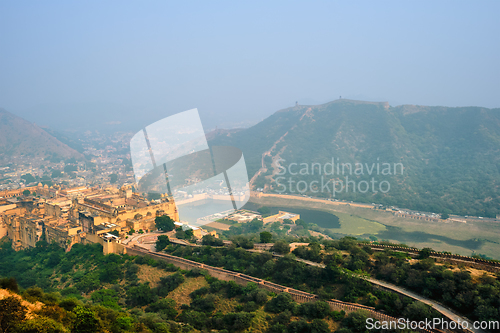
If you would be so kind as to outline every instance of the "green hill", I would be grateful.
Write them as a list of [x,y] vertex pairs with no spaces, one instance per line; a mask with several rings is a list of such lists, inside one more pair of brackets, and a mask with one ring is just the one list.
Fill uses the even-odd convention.
[[[291,333],[296,332],[327,333],[340,327],[350,332],[349,328],[356,327],[354,320],[366,322],[367,314],[361,311],[348,314],[331,310],[325,301],[297,304],[288,293],[275,294],[259,288],[254,282],[242,287],[233,281],[223,281],[212,277],[199,270],[183,271],[172,265],[149,257],[110,254],[105,256],[100,245],[85,245],[75,244],[68,253],[54,244],[42,242],[37,243],[37,248],[15,252],[7,242],[0,245],[0,332],[28,332],[57,333],[72,332],[77,333],[100,332],[177,333],[200,332],[278,332]],[[213,250],[209,246],[203,256]],[[262,258],[272,261],[270,254]]]
[[[279,111],[253,127],[241,131],[216,135],[211,140],[212,145],[234,145],[244,152],[250,179],[258,172],[264,161],[265,167],[253,181],[254,187],[266,187],[266,191],[274,192],[297,193],[322,197],[334,197],[331,185],[321,188],[321,175],[325,183],[329,180],[355,181],[356,192],[352,191],[353,185],[335,194],[335,198],[369,203],[373,202],[391,206],[440,213],[454,213],[464,215],[494,216],[499,213],[500,202],[498,185],[500,178],[499,150],[500,146],[500,109],[489,109],[477,107],[434,107],[407,105],[391,107],[386,103],[375,103],[346,100],[339,100],[325,104],[314,106],[297,106]],[[336,163],[344,164],[344,172],[329,174],[324,173],[326,164],[332,162],[332,157]],[[270,166],[279,158],[282,168]],[[355,173],[357,167],[361,163],[364,171]],[[368,182],[369,190],[362,194],[368,185],[362,181]],[[265,151],[270,155],[263,158]],[[303,181],[297,189],[298,181]]]

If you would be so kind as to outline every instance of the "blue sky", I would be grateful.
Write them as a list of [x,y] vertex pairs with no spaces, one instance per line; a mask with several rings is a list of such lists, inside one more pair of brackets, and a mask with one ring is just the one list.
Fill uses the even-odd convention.
[[388,102],[392,105],[404,104],[500,107],[500,1],[342,1],[253,1],[249,2],[187,1],[168,2],[160,1],[1,1],[0,9],[0,107],[40,124],[63,128],[85,113],[96,122],[122,121],[132,131],[171,114],[197,107],[206,128],[231,127],[259,121],[275,111],[292,105],[297,101],[302,104],[323,103],[340,97]]

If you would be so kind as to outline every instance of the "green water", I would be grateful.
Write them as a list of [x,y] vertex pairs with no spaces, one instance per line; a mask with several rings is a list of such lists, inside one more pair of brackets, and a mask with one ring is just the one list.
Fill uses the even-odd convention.
[[[284,211],[296,214],[299,214],[301,219],[308,223],[313,223],[318,225],[319,227],[326,228],[336,229],[341,227],[339,220],[337,216],[331,213],[318,210],[314,210],[298,208],[284,207],[270,206],[266,206],[271,209],[271,214],[276,214],[280,211]],[[255,211],[262,206],[254,204],[249,202],[242,208]]]

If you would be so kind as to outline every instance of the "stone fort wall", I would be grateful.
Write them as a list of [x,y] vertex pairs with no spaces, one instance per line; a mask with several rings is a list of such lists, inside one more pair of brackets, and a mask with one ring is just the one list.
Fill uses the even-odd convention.
[[[273,283],[265,280],[211,266],[182,258],[162,253],[151,252],[137,246],[126,247],[126,254],[133,255],[150,256],[156,259],[163,260],[185,270],[190,270],[196,268],[206,270],[210,276],[226,281],[234,281],[241,285],[245,285],[249,282],[254,282],[261,288],[275,293],[286,292],[290,294],[293,300],[299,303],[312,302],[319,300],[318,296],[298,290]],[[398,318],[392,317],[377,311],[372,307],[332,299],[327,301],[332,311],[344,311],[348,313],[354,312],[360,310],[364,310],[368,312],[369,316],[380,321],[397,322]],[[422,333],[441,332],[437,330],[418,329],[417,331]]]

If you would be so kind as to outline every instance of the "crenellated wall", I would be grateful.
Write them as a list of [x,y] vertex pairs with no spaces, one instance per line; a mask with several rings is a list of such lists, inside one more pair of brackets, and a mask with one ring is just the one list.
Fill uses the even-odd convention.
[[[298,290],[280,285],[264,280],[252,277],[247,275],[226,270],[178,257],[162,253],[151,252],[135,245],[132,247],[126,247],[126,253],[130,255],[147,255],[157,259],[166,261],[182,269],[187,270],[197,268],[205,270],[213,277],[226,281],[234,281],[239,284],[245,285],[249,282],[253,282],[259,285],[259,287],[275,293],[286,292],[290,294],[293,300],[300,303],[311,302],[319,300],[318,296]],[[327,301],[331,309],[337,311],[344,311],[348,313],[360,310],[364,310],[368,312],[369,316],[381,321],[390,321],[397,322],[398,318],[392,317],[377,311],[372,307],[332,299]],[[418,329],[417,331],[424,333],[439,332],[441,331],[433,330]]]
[[[431,250],[430,257],[434,258],[438,262],[446,262],[456,264],[464,264],[468,266],[487,271],[492,272],[500,272],[500,262],[496,261],[489,260],[465,256],[454,254],[450,254],[432,251]],[[387,249],[395,251],[407,252],[411,255],[415,256],[419,254],[420,250],[416,248],[398,246],[375,244],[367,244],[374,250],[383,250]]]

